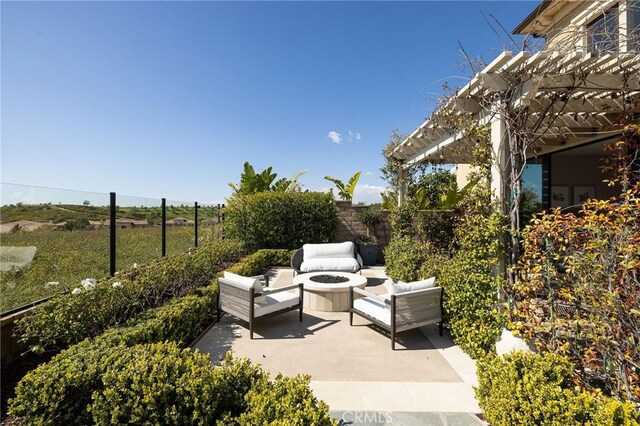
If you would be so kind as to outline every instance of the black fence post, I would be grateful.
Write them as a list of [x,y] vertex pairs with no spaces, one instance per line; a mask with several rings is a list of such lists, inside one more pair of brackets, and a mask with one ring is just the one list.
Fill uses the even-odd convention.
[[162,241],[161,246],[162,257],[166,257],[166,199],[162,197],[161,202],[161,237]]
[[[225,239],[224,232],[224,226],[221,224],[224,222],[225,218],[225,214],[224,211],[221,215],[221,222],[219,222],[221,231],[222,239]],[[225,204],[222,204],[221,207],[223,209],[225,208]]]
[[198,245],[198,202],[195,202],[194,207],[195,208],[194,213],[194,218],[195,240],[195,246],[197,249]]
[[116,192],[110,192],[110,244],[110,275],[114,277],[116,270]]

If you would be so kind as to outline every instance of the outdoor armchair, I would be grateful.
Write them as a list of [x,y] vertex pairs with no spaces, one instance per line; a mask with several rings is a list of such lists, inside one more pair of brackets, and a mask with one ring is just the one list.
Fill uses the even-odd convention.
[[[370,321],[380,327],[390,332],[392,350],[395,350],[395,342],[397,333],[438,322],[440,336],[442,336],[442,305],[443,287],[434,287],[387,295],[377,295],[355,287],[350,287],[349,296],[349,313],[350,325],[353,326],[353,315],[356,314]],[[364,297],[355,298],[356,294]]]
[[[253,339],[254,324],[256,319],[268,317],[295,310],[299,310],[299,321],[302,321],[303,309],[303,284],[285,286],[276,289],[270,288],[262,288],[259,280],[263,277],[268,284],[268,278],[263,276],[253,277],[244,277],[233,274],[225,273],[225,277],[218,278],[217,316],[219,321],[223,312],[228,313],[239,319],[246,321],[249,325],[250,338]],[[294,289],[298,289],[296,293],[289,292]]]

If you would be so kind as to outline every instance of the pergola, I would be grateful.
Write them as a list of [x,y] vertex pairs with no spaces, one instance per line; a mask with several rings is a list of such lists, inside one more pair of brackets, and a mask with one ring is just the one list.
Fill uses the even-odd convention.
[[[526,116],[532,125],[539,120],[544,123],[527,153],[528,157],[543,155],[572,146],[585,144],[608,135],[612,137],[621,131],[613,126],[623,113],[640,113],[640,56],[636,53],[586,53],[582,51],[559,52],[543,51],[535,53],[525,51],[515,54],[507,50],[501,54],[447,100],[392,152],[392,156],[402,161],[405,173],[410,168],[423,162],[468,163],[475,140],[469,140],[464,130],[452,125],[452,117],[469,117],[473,123],[490,125],[495,162],[507,161],[508,147],[505,141],[505,118],[497,105],[508,99],[510,111],[517,113],[526,109]],[[492,176],[492,187],[501,200],[504,194],[504,181],[497,163]],[[403,202],[405,194],[401,187],[398,201]]]

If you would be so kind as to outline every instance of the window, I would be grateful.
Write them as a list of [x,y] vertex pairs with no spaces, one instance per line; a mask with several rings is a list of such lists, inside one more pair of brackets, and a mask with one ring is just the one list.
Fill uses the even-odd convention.
[[628,26],[629,31],[628,34],[628,47],[629,51],[640,52],[640,0],[629,1]]
[[619,10],[617,5],[609,9],[587,26],[587,31],[589,52],[614,52],[618,51],[618,39],[619,35],[618,14]]

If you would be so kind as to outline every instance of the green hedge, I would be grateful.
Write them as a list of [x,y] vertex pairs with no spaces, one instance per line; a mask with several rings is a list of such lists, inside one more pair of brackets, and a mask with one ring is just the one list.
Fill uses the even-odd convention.
[[476,391],[476,396],[483,411],[485,419],[493,425],[563,425],[638,425],[640,421],[640,414],[631,403],[624,403],[595,394],[577,390],[571,380],[573,369],[570,361],[552,354],[541,355],[530,353],[516,352],[502,358],[491,356],[479,361],[478,366],[479,385]]
[[285,377],[279,375],[272,381],[266,381],[259,387],[255,386],[249,390],[245,397],[248,406],[246,412],[242,413],[236,420],[224,424],[250,426],[263,424],[284,426],[295,425],[311,425],[315,426],[334,425],[335,421],[329,416],[327,404],[317,399],[309,386],[310,376],[299,376],[292,378]]
[[93,391],[106,367],[111,363],[110,356],[120,353],[114,348],[132,346],[137,344],[167,341],[175,342],[183,346],[189,344],[214,317],[217,285],[194,290],[194,294],[171,300],[161,307],[147,310],[123,326],[113,327],[93,340],[87,339],[63,351],[48,362],[27,373],[16,388],[16,397],[11,401],[10,410],[13,415],[26,420],[31,424],[49,424],[90,423],[91,415],[88,409]]
[[308,192],[281,193],[276,192],[267,192],[254,194],[236,198],[226,209],[225,233],[232,238],[242,240],[251,247],[258,248],[296,248],[305,243],[319,243],[331,240],[337,231],[337,216],[336,209],[332,196],[326,193]]
[[117,348],[99,379],[101,386],[92,392],[92,401],[89,406],[93,421],[97,425],[134,424],[157,424],[174,425],[211,424],[216,418],[216,405],[211,403],[216,400],[216,387],[213,376],[211,362],[208,356],[186,349],[181,349],[173,343],[159,343],[147,345],[139,345],[125,349]]
[[[157,307],[169,299],[185,295],[193,288],[206,285],[214,275],[228,264],[237,261],[244,252],[243,244],[236,241],[218,241],[204,246],[194,251],[164,258],[156,262],[119,275],[99,284],[91,291],[82,291],[79,295],[69,294],[57,297],[37,307],[28,315],[16,322],[17,334],[25,340],[37,342],[31,349],[41,351],[51,348],[61,348],[99,334],[109,327],[124,323],[130,318],[147,309]],[[122,286],[112,286],[119,281]]]
[[262,274],[271,266],[289,266],[295,250],[277,249],[263,249],[244,257],[226,270],[230,272],[245,276],[252,276]]
[[[10,414],[29,424],[86,424],[94,422],[110,422],[109,413],[92,411],[92,402],[103,387],[101,378],[119,357],[129,357],[123,352],[126,348],[141,344],[170,341],[182,346],[188,345],[214,319],[217,293],[217,281],[214,277],[210,286],[194,288],[188,295],[170,300],[163,305],[140,313],[123,325],[112,327],[93,339],[87,339],[70,347],[26,375],[16,388],[16,397],[10,401]],[[245,411],[248,406],[243,397],[263,372],[247,362],[232,362],[228,359],[223,370],[225,377],[217,380],[229,382],[224,391],[218,394],[216,405],[211,410],[218,410],[218,416],[228,415],[234,417]],[[228,269],[233,272],[251,275],[262,273],[270,265],[287,265],[292,252],[285,250],[262,250],[245,257]],[[121,370],[124,380],[129,376],[124,365]]]
[[[20,383],[18,396],[10,402],[10,412],[19,422],[37,425],[76,424],[199,424],[249,425],[261,424],[332,425],[336,423],[328,415],[328,406],[315,398],[308,384],[308,377],[285,378],[279,375],[272,382],[264,370],[246,360],[234,360],[229,353],[214,370],[208,356],[178,346],[171,342],[141,345],[104,347],[97,345],[85,345],[81,342],[82,350],[76,350],[75,357],[66,356],[57,366],[59,382],[49,381],[47,388],[32,389],[28,396],[35,401],[26,399],[25,389],[33,383],[28,380]],[[36,410],[31,402],[36,402],[40,409]]]

